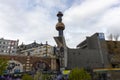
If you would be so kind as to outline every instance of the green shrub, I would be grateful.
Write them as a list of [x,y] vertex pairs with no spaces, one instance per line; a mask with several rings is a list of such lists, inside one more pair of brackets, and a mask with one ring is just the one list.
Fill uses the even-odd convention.
[[22,78],[22,80],[33,80],[32,76],[28,75],[29,74],[24,74]]
[[89,73],[82,68],[81,69],[77,68],[76,68],[72,70],[69,75],[69,80],[91,80],[91,77]]
[[6,68],[8,65],[8,60],[4,58],[0,58],[0,75],[3,75],[5,70],[6,70]]

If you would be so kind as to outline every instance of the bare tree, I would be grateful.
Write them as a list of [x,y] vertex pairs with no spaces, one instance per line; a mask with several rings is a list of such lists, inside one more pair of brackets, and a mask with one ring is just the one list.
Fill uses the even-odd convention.
[[108,34],[108,39],[112,41],[113,41],[113,39],[116,41],[118,41],[120,35],[118,34],[113,34],[115,35],[111,34],[109,36]]
[[108,39],[112,41],[113,39],[113,35],[111,33],[109,36],[108,34]]
[[117,41],[118,41],[119,37],[119,34],[115,34],[117,35],[114,35],[114,40]]

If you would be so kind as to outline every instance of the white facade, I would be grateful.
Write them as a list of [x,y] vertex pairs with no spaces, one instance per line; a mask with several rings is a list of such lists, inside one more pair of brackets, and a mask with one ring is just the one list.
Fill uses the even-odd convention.
[[23,54],[23,55],[27,55],[28,53],[29,52],[31,56],[44,57],[48,56],[46,57],[52,57],[54,53],[53,46],[47,45],[43,45],[35,48],[32,48],[21,51]]
[[0,41],[0,54],[5,54],[9,55],[7,54],[12,55],[16,54],[16,53],[19,40],[8,40],[1,38]]

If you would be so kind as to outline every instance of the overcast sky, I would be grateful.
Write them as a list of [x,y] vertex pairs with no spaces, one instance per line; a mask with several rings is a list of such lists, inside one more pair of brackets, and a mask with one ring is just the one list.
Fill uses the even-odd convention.
[[56,45],[54,40],[53,37],[58,35],[58,33],[55,29],[55,26],[58,21],[56,15],[58,11],[62,11],[64,15],[63,17],[63,21],[65,25],[64,35],[65,35],[66,42],[69,47],[74,47],[86,38],[86,36],[89,36],[97,32],[101,32],[105,33],[105,37],[106,36],[112,33],[113,34],[120,34],[120,0],[0,0],[0,36],[1,38],[17,40],[18,38],[20,41],[20,43],[23,42],[26,44],[32,43],[35,39],[37,43],[45,43],[47,40],[50,45]]

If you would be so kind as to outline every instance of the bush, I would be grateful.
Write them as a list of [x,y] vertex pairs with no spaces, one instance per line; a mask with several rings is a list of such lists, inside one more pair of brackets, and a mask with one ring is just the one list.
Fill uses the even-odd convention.
[[50,75],[46,74],[45,74],[43,75],[42,76],[42,80],[49,80],[50,79]]
[[76,68],[72,70],[69,75],[69,80],[91,80],[91,77],[89,73],[82,68],[83,69]]
[[41,79],[42,75],[43,74],[39,71],[38,70],[34,76],[34,80],[38,80]]
[[32,76],[28,75],[29,74],[24,74],[22,78],[22,80],[33,80]]
[[8,60],[4,58],[0,58],[0,75],[3,75],[5,70],[6,70],[6,68],[8,65]]

